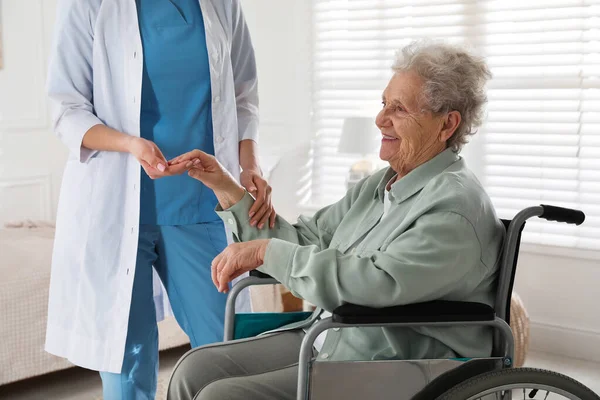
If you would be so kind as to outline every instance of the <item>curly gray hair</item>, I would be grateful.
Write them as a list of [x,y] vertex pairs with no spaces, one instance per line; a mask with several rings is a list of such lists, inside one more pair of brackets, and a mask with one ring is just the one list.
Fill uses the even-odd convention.
[[402,49],[398,54],[392,68],[396,72],[414,71],[423,79],[423,91],[420,99],[420,105],[435,113],[444,113],[457,110],[461,115],[461,122],[453,135],[448,141],[448,147],[452,147],[458,153],[468,141],[468,136],[476,133],[476,128],[482,124],[484,117],[484,107],[487,101],[485,89],[486,82],[493,77],[484,59],[469,53],[466,49],[445,43],[425,41],[416,41]]

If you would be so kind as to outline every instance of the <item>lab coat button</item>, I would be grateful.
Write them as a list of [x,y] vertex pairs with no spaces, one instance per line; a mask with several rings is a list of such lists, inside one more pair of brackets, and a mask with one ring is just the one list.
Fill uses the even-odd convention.
[[217,138],[217,142],[220,143],[222,143],[224,140],[223,136],[218,136]]
[[216,96],[214,99],[215,104],[216,103],[220,102],[221,99],[220,96]]
[[137,56],[137,52],[134,51],[133,56],[135,59]]
[[234,223],[234,220],[231,218],[229,218],[227,222],[231,225],[235,224]]
[[329,356],[329,354],[328,353],[324,353],[319,356],[323,359],[327,359]]
[[333,330],[337,332],[338,330],[339,332],[340,328],[333,328]]

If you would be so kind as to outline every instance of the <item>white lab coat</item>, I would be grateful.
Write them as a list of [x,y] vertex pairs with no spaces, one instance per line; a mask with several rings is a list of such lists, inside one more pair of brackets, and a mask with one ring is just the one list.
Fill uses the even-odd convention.
[[[139,186],[141,169],[134,157],[124,153],[91,151],[81,147],[83,135],[93,126],[101,123],[134,136],[140,136],[140,100],[142,88],[143,52],[138,24],[135,0],[60,0],[58,9],[57,28],[48,77],[48,93],[56,108],[54,116],[54,131],[69,149],[70,155],[65,168],[59,203],[50,288],[46,349],[50,353],[66,358],[75,364],[89,369],[119,373],[122,366],[137,252],[140,200]],[[258,124],[258,103],[256,69],[253,48],[238,0],[200,0],[205,26],[210,65],[215,154],[217,158],[235,177],[239,176],[239,141],[247,139],[257,140]]]

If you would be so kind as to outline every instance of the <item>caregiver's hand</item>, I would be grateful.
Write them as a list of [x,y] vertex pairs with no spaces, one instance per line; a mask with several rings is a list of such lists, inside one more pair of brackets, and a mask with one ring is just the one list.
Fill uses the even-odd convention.
[[168,164],[164,156],[156,144],[151,141],[137,137],[131,137],[128,146],[128,150],[138,161],[144,170],[151,179],[156,179],[173,174],[173,171],[169,171]]
[[[199,150],[194,150],[169,161],[169,168],[178,168],[182,165],[189,169],[188,174],[201,182],[214,191],[222,208],[226,209],[237,203],[244,195],[243,189],[231,175],[218,161],[215,157]],[[247,170],[242,172],[242,184],[256,199],[249,212],[250,224],[261,229],[270,222],[270,226],[274,227],[276,214],[271,203],[271,188],[261,176],[259,171]]]
[[177,169],[182,167],[188,170],[188,175],[193,178],[199,180],[214,192],[222,208],[227,209],[234,205],[244,197],[244,190],[224,167],[218,161],[215,157],[199,150],[193,150],[169,161],[169,168]]
[[183,167],[187,169],[190,176],[200,181],[209,188],[216,192],[232,190],[234,188],[241,188],[231,175],[218,161],[215,157],[200,150],[193,150],[169,161],[169,168],[179,168]]
[[257,226],[261,230],[266,224],[271,228],[275,227],[276,213],[271,202],[271,196],[272,188],[262,176],[261,171],[251,170],[243,170],[240,177],[241,184],[245,187],[248,192],[254,196],[255,201],[249,211],[250,222],[251,226]]
[[229,288],[228,284],[234,279],[245,273],[255,269],[264,263],[264,259],[267,247],[269,243],[270,239],[260,239],[251,241],[231,244],[224,249],[213,261],[211,265],[211,274],[213,282],[219,292],[227,292]]

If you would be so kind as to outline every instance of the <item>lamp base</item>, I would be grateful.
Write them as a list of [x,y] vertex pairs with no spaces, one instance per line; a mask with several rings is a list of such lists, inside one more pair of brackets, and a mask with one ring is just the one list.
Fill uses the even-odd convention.
[[371,175],[375,172],[377,168],[377,164],[372,160],[364,159],[359,161],[352,165],[348,173],[346,184],[348,190],[358,183],[361,180]]

